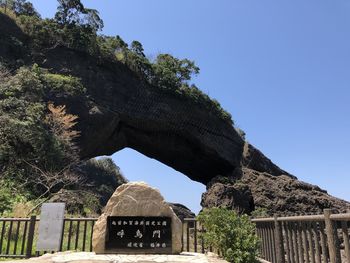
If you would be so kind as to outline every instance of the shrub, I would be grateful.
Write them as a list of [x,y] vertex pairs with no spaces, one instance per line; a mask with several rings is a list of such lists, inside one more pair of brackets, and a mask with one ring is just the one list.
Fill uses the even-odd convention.
[[86,90],[80,81],[80,79],[69,75],[54,74],[50,73],[46,73],[47,74],[44,74],[45,87],[49,87],[50,91],[54,93],[65,94],[72,96],[78,96],[85,93]]
[[237,263],[248,263],[257,262],[256,259],[258,248],[258,238],[256,235],[254,226],[250,221],[247,215],[243,215],[239,216],[235,211],[222,208],[213,208],[209,209],[205,209],[198,215],[198,219],[206,231],[202,234],[206,245],[211,246],[221,254],[226,261]]
[[251,215],[255,218],[260,218],[269,217],[269,213],[267,208],[259,207],[257,207],[252,213]]
[[16,188],[16,184],[15,183],[8,180],[0,179],[0,190],[1,188],[0,195],[0,215],[7,215],[12,212],[13,207],[17,204],[19,203],[26,202],[26,197],[23,193],[19,192]]

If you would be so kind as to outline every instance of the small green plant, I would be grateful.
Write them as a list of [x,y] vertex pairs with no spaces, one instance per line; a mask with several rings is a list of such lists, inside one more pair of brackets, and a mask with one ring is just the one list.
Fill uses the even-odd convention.
[[257,218],[261,218],[270,216],[269,215],[268,211],[267,209],[262,207],[259,207],[257,208],[253,211],[251,215],[253,216],[251,217]]
[[204,209],[198,216],[199,221],[203,226],[206,232],[202,233],[206,246],[211,246],[221,254],[225,260],[234,263],[250,263],[257,262],[256,259],[259,243],[256,235],[254,226],[250,221],[248,215],[238,215],[235,211],[222,208],[212,208],[210,209]]

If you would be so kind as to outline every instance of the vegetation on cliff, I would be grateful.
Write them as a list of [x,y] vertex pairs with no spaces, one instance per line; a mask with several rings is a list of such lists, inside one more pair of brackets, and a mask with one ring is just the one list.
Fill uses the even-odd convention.
[[[4,12],[6,6],[7,13],[11,13],[13,18],[26,34],[30,36],[32,49],[38,52],[44,48],[48,49],[61,45],[81,51],[87,52],[99,59],[117,61],[126,65],[142,80],[150,84],[161,92],[166,92],[200,105],[227,122],[232,123],[231,115],[223,109],[217,100],[212,99],[191,82],[192,76],[198,74],[200,69],[196,66],[194,62],[188,59],[179,59],[169,54],[160,54],[153,60],[146,57],[142,44],[138,41],[134,41],[129,45],[119,36],[106,36],[97,33],[103,28],[103,22],[99,15],[98,11],[86,8],[79,0],[59,0],[59,5],[56,13],[54,19],[42,19],[30,3],[23,0],[6,1],[2,0],[2,9]],[[31,8],[24,8],[29,5]]]
[[[43,19],[30,2],[23,0],[0,0],[0,11],[15,22],[25,34],[25,38],[0,38],[0,43],[4,43],[21,58],[12,62],[0,57],[0,184],[3,190],[0,194],[0,200],[7,200],[1,203],[0,213],[8,212],[16,203],[31,200],[31,211],[44,201],[52,199],[62,200],[63,196],[69,196],[74,200],[70,193],[79,192],[79,199],[86,203],[92,212],[98,211],[118,185],[126,181],[121,175],[118,167],[114,165],[110,159],[95,160],[81,162],[78,148],[75,142],[80,135],[76,128],[79,119],[70,113],[65,104],[53,104],[59,98],[84,100],[86,96],[86,89],[79,78],[69,75],[53,73],[34,64],[24,62],[25,53],[40,57],[42,51],[62,46],[92,55],[100,63],[121,63],[127,66],[141,81],[145,82],[158,91],[167,93],[201,106],[228,123],[232,123],[230,114],[223,110],[217,100],[212,100],[191,82],[192,76],[199,73],[199,68],[190,59],[179,59],[169,54],[160,54],[153,60],[146,57],[141,43],[135,40],[129,45],[118,36],[112,37],[97,33],[103,28],[103,22],[96,10],[87,8],[78,0],[58,0],[59,6],[53,19]],[[83,206],[76,205],[70,212],[85,212]],[[76,204],[82,203],[75,200]]]
[[[84,95],[85,91],[79,79],[71,76],[64,76],[47,72],[35,65],[31,67],[22,67],[14,74],[10,74],[4,67],[0,71],[1,78],[0,87],[0,181],[2,188],[0,199],[7,202],[1,202],[0,213],[9,210],[15,202],[24,202],[31,199],[33,210],[44,201],[48,200],[63,191],[71,191],[90,192],[81,195],[81,199],[86,201],[96,197],[97,203],[92,210],[96,212],[107,202],[105,195],[110,195],[118,185],[126,181],[119,173],[119,168],[112,163],[110,159],[106,159],[82,163],[79,159],[79,150],[73,141],[79,136],[79,132],[73,129],[77,122],[77,117],[66,112],[65,105],[55,105],[49,101],[54,96],[76,97]],[[100,175],[100,181],[95,178],[96,169]],[[94,189],[88,186],[95,183]],[[101,187],[105,189],[99,191]]]

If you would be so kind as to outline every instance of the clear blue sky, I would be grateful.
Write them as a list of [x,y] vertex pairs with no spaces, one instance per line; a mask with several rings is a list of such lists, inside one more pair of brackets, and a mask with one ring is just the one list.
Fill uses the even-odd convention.
[[[246,132],[248,141],[260,149],[278,165],[304,181],[318,185],[338,197],[350,200],[350,135],[350,0],[296,0],[292,1],[280,0],[251,1],[247,0],[203,0],[199,1],[189,0],[166,1],[162,0],[130,0],[126,1],[84,0],[85,7],[98,9],[105,23],[104,34],[119,35],[126,41],[139,40],[144,46],[146,55],[153,56],[160,52],[194,60],[201,69],[201,74],[194,80],[198,86],[212,97],[218,99],[224,108],[232,113],[235,123]],[[205,186],[190,181],[187,177],[156,161],[143,156],[132,150],[126,149],[113,155],[115,161],[130,181],[143,180],[160,189],[166,200],[183,203],[197,212],[200,208],[199,204],[201,193],[205,191]],[[34,4],[42,15],[52,17],[56,7],[56,0],[32,0]]]

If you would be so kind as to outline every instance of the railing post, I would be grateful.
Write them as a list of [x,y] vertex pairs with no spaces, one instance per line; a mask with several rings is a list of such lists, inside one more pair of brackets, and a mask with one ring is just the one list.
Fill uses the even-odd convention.
[[34,236],[36,220],[36,216],[31,216],[29,224],[28,236],[27,240],[26,253],[26,258],[30,258],[32,256],[32,252]]
[[327,241],[329,250],[330,262],[333,263],[341,263],[340,248],[337,235],[337,231],[334,224],[330,218],[331,213],[331,209],[325,209],[324,212],[325,222]]
[[285,256],[283,242],[283,238],[282,229],[277,219],[277,215],[274,215],[274,220],[275,230],[274,232],[276,248],[276,257],[277,263],[285,263]]

